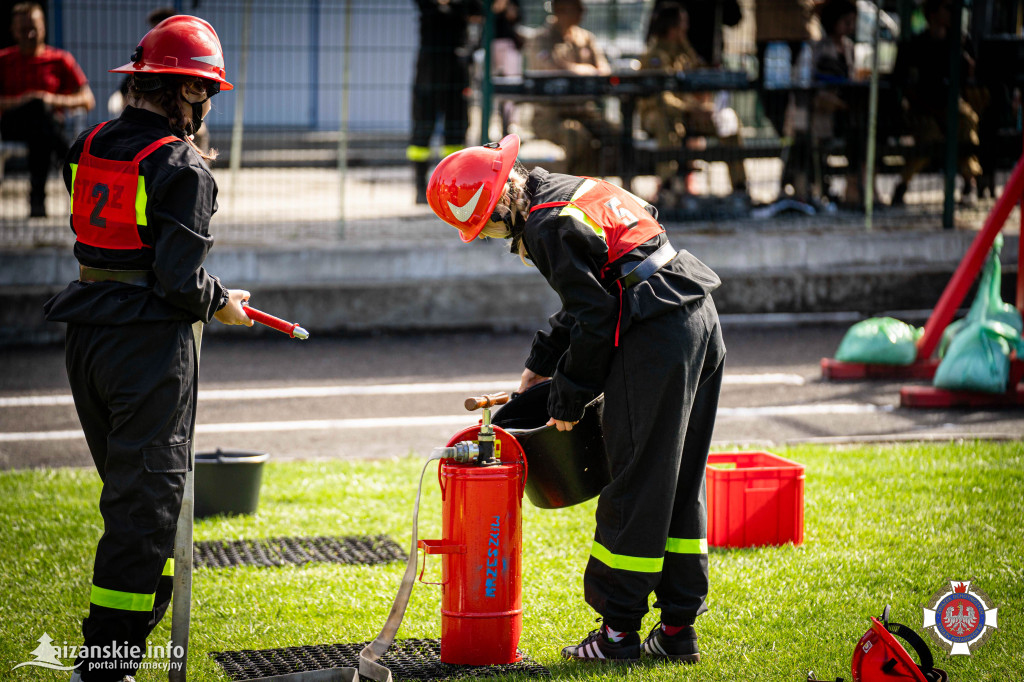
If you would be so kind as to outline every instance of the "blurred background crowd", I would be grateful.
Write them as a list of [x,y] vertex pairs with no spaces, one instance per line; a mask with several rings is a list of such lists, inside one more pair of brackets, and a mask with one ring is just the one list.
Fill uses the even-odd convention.
[[175,0],[163,7],[133,0],[49,0],[37,4],[0,1],[0,18],[11,17],[0,67],[0,230],[66,222],[68,200],[56,169],[69,140],[85,128],[120,113],[122,79],[106,70],[125,61],[124,46],[171,12],[195,14],[209,20],[220,34],[235,92],[217,97],[199,142],[220,151],[214,167],[222,193],[218,224],[238,226],[248,239],[258,239],[260,225],[286,227],[291,238],[338,238],[352,222],[424,217],[423,188],[436,161],[454,150],[514,132],[524,138],[522,161],[554,170],[610,178],[659,207],[664,219],[678,221],[770,220],[782,218],[887,216],[948,226],[984,212],[1021,154],[1020,74],[1024,73],[1024,0],[1010,0],[366,0]]

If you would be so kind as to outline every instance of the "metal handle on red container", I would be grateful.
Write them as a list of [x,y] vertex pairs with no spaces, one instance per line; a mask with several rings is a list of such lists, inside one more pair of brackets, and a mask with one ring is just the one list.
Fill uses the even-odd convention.
[[432,540],[422,539],[418,541],[418,548],[422,550],[423,556],[422,567],[418,579],[423,584],[444,586],[445,582],[432,582],[423,580],[426,566],[426,558],[428,554],[467,554],[467,549],[465,545],[449,543],[443,540]]

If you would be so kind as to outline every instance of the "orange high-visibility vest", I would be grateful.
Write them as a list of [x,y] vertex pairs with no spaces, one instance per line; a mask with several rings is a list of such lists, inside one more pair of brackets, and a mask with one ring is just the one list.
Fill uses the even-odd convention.
[[72,224],[78,242],[96,247],[117,250],[130,250],[153,247],[142,241],[138,226],[147,224],[145,182],[139,171],[139,163],[159,147],[180,139],[172,135],[157,140],[145,147],[130,161],[116,161],[93,156],[90,151],[93,138],[106,123],[101,123],[86,139],[78,164],[72,164]]
[[605,240],[608,250],[608,266],[626,254],[664,231],[663,227],[649,214],[642,203],[632,194],[606,181],[587,178],[596,184],[568,201],[547,202],[531,207],[530,212],[549,207],[566,206],[575,207],[589,218],[592,228]]

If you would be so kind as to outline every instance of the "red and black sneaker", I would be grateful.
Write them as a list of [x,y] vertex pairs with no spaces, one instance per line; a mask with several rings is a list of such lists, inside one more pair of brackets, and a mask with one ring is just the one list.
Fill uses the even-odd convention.
[[699,648],[697,642],[698,637],[693,627],[689,626],[684,627],[671,636],[664,630],[660,622],[651,632],[643,642],[642,649],[645,655],[690,664],[699,662],[700,658]]
[[592,632],[579,644],[563,648],[562,655],[564,659],[593,662],[636,662],[640,660],[641,651],[639,634],[635,632],[626,632],[620,641],[611,641],[606,631],[606,626],[602,626]]

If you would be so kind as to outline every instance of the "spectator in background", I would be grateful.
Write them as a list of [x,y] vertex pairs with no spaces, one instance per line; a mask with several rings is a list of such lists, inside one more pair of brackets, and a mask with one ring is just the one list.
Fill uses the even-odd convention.
[[[519,31],[522,15],[519,0],[494,0],[492,7],[494,18],[494,38],[491,45],[492,53],[492,75],[498,77],[518,77],[522,75],[522,50],[525,44],[525,40]],[[501,115],[503,136],[508,134],[513,121],[514,103],[509,100],[499,100],[499,110]]]
[[[687,137],[702,136],[718,137],[720,128],[725,128],[725,118],[733,123],[721,138],[723,146],[741,147],[738,120],[730,108],[727,115],[715,103],[711,93],[677,93],[666,91],[659,95],[641,100],[639,104],[641,127],[658,142],[659,148],[680,148]],[[641,68],[665,70],[673,73],[690,71],[705,65],[687,38],[689,26],[687,10],[676,2],[661,3],[652,16],[648,32],[650,38],[647,49],[641,60]],[[662,161],[657,168],[660,184],[657,203],[665,208],[673,208],[679,204],[681,196],[687,193],[686,175],[690,169],[681,169],[677,161]],[[746,178],[742,159],[738,158],[728,163],[733,192],[746,192]]]
[[[737,0],[687,0],[684,4],[674,0],[656,0],[651,13],[652,19],[663,5],[671,3],[682,4],[689,16],[689,28],[687,36],[694,50],[705,64],[716,66],[721,65],[722,33],[722,26],[736,26],[742,18],[742,11]],[[650,42],[653,20],[648,26],[646,42]],[[715,15],[720,11],[720,18]]]
[[926,0],[923,9],[928,26],[926,30],[915,36],[899,51],[893,75],[893,83],[902,90],[902,104],[906,128],[914,137],[916,150],[921,154],[907,160],[891,201],[891,205],[902,205],[909,182],[914,175],[926,168],[935,156],[940,154],[950,126],[946,119],[947,98],[950,86],[950,40],[959,40],[961,45],[960,94],[955,132],[960,146],[958,153],[958,170],[964,181],[961,203],[970,204],[976,202],[977,179],[983,172],[977,155],[979,115],[988,103],[987,91],[974,86],[975,70],[974,50],[968,36],[950,36],[953,5],[952,0]]
[[419,21],[419,46],[412,92],[412,107],[413,129],[406,157],[413,163],[417,204],[425,204],[430,154],[430,141],[439,119],[444,118],[442,156],[464,148],[468,126],[468,101],[470,93],[469,67],[472,51],[469,41],[469,23],[482,21],[482,0],[415,0],[420,12]]
[[[527,45],[527,69],[538,71],[562,71],[577,75],[610,75],[611,69],[593,34],[579,26],[585,10],[581,0],[551,0],[552,15]],[[618,136],[618,129],[606,119],[597,101],[579,103],[552,105],[538,105],[534,106],[533,129],[536,136],[554,142],[565,149],[567,167],[583,175],[602,175],[602,151],[606,148],[611,151]]]
[[[780,137],[787,137],[786,120],[791,98],[786,90],[765,89],[764,82],[766,61],[765,56],[768,45],[773,42],[785,42],[790,49],[791,65],[796,62],[805,42],[820,39],[820,29],[814,15],[815,0],[755,0],[756,46],[759,69],[759,94],[765,114]],[[809,188],[800,179],[806,179],[810,165],[810,145],[799,140],[786,156],[781,182],[782,186],[792,183],[796,199],[805,202],[810,201]]]
[[[838,138],[843,144],[843,152],[848,162],[845,192],[840,202],[852,208],[861,206],[863,202],[865,103],[858,97],[859,91],[826,87],[815,91],[811,120],[811,132],[815,145],[814,161],[821,177],[824,170],[824,142]],[[856,33],[857,8],[852,0],[828,0],[819,7],[820,22],[826,37],[813,43],[814,80],[820,83],[843,83],[852,80],[855,74],[854,45],[852,38]]]
[[69,110],[79,108],[90,110],[96,105],[85,75],[70,53],[46,45],[45,17],[41,6],[34,2],[24,2],[13,6],[11,29],[16,45],[0,51],[0,135],[4,140],[25,141],[28,146],[30,181],[30,217],[45,217],[45,185],[55,156],[62,160],[70,145],[64,133],[65,113]]
[[[764,83],[765,55],[768,44],[772,42],[785,42],[789,47],[791,55],[791,64],[796,62],[804,42],[820,39],[820,29],[815,20],[814,12],[815,0],[755,0],[756,46],[759,67],[759,83]],[[788,97],[787,93],[767,91],[762,89],[761,95],[766,115],[778,133],[782,133]]]

